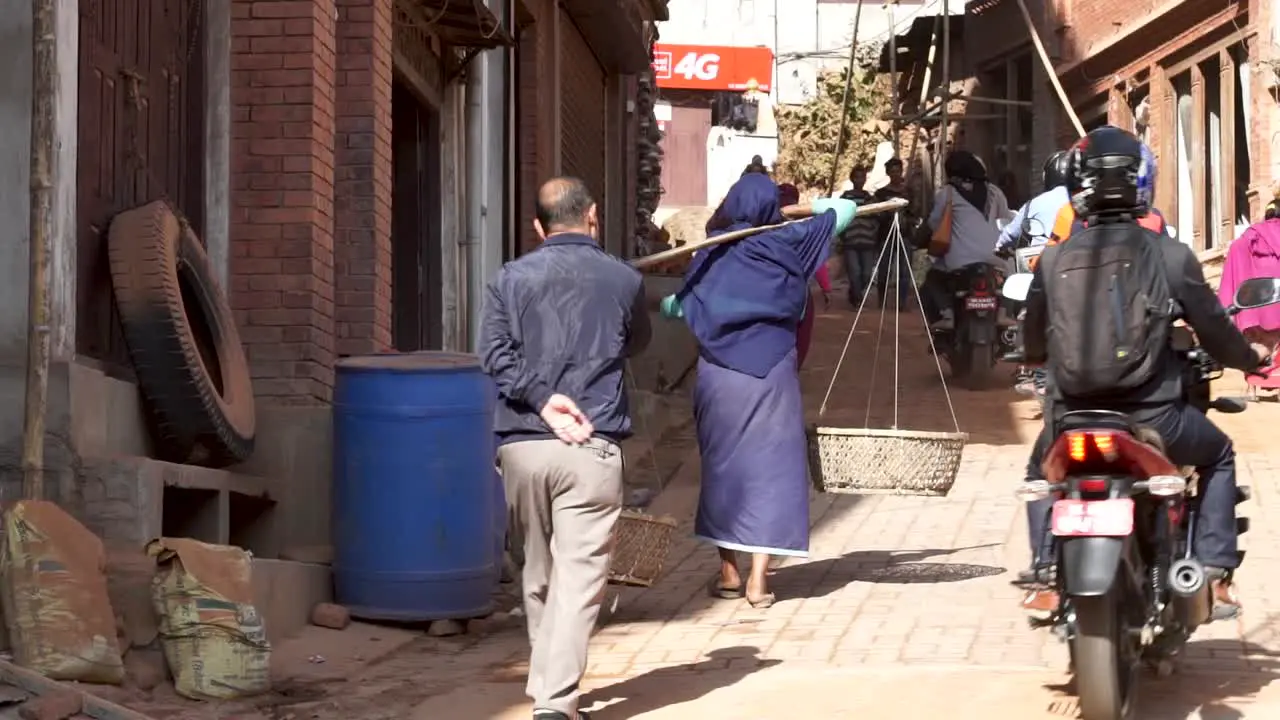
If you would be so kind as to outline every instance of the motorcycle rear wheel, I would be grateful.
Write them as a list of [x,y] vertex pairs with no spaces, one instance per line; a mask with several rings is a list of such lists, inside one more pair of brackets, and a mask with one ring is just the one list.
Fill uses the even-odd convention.
[[1113,588],[1108,594],[1100,597],[1073,597],[1072,602],[1075,619],[1075,632],[1070,647],[1082,720],[1125,720],[1132,717],[1136,687],[1137,665],[1129,648],[1128,630],[1119,600],[1117,589]]
[[993,370],[990,346],[982,345],[971,345],[967,350],[969,354],[967,363],[968,371],[963,379],[966,389],[972,391],[983,391],[990,385],[989,381]]

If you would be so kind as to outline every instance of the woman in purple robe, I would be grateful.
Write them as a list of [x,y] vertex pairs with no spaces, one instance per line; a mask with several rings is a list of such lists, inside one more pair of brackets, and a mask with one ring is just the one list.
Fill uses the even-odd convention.
[[[747,599],[753,607],[769,607],[774,601],[766,576],[770,555],[807,557],[809,538],[807,443],[797,364],[797,332],[809,295],[808,283],[828,255],[831,239],[853,220],[857,205],[847,200],[816,200],[813,218],[697,253],[687,270],[685,286],[664,305],[668,314],[683,315],[700,345],[694,408],[701,459],[702,482],[694,535],[718,547],[722,568],[710,587],[714,597]],[[766,175],[752,173],[736,182],[707,226],[709,236],[782,222],[777,187]],[[745,583],[738,568],[738,553],[750,553],[750,573]]]

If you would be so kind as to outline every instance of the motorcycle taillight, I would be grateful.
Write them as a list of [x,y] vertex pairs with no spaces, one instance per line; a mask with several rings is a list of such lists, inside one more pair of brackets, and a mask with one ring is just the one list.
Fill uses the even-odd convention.
[[986,278],[980,276],[975,278],[973,285],[973,290],[980,292],[985,292],[988,290],[988,286]]
[[1083,478],[1076,481],[1077,489],[1083,493],[1107,493],[1111,482],[1106,478]]

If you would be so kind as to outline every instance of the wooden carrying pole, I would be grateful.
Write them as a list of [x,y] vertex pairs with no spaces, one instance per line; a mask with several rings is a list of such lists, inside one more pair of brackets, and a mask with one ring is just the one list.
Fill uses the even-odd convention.
[[[794,205],[783,208],[782,213],[784,217],[793,218],[787,222],[735,231],[689,243],[685,245],[631,260],[631,266],[641,270],[679,258],[702,249],[742,239],[750,236],[784,227],[812,216],[813,212],[810,205]],[[909,204],[905,199],[897,198],[886,201],[860,206],[857,211],[858,216],[870,215],[902,209]]]
[[1067,95],[1060,82],[1024,0],[1016,0],[1042,65],[1079,137],[1085,137],[1085,130],[1078,116],[1072,107]]
[[53,230],[52,195],[52,166],[55,149],[54,124],[54,100],[57,84],[55,0],[32,0],[33,72],[30,141],[30,202],[28,323],[27,327],[28,363],[26,378],[22,460],[24,498],[41,500],[44,496],[44,445],[51,338],[50,333],[49,259]]

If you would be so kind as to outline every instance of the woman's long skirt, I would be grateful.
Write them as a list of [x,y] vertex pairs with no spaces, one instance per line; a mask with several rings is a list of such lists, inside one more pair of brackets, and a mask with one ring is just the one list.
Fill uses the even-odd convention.
[[807,557],[809,542],[809,484],[803,408],[794,350],[764,378],[757,378],[699,360],[694,405],[701,460],[701,489],[695,528],[696,537],[722,548],[746,552]]

